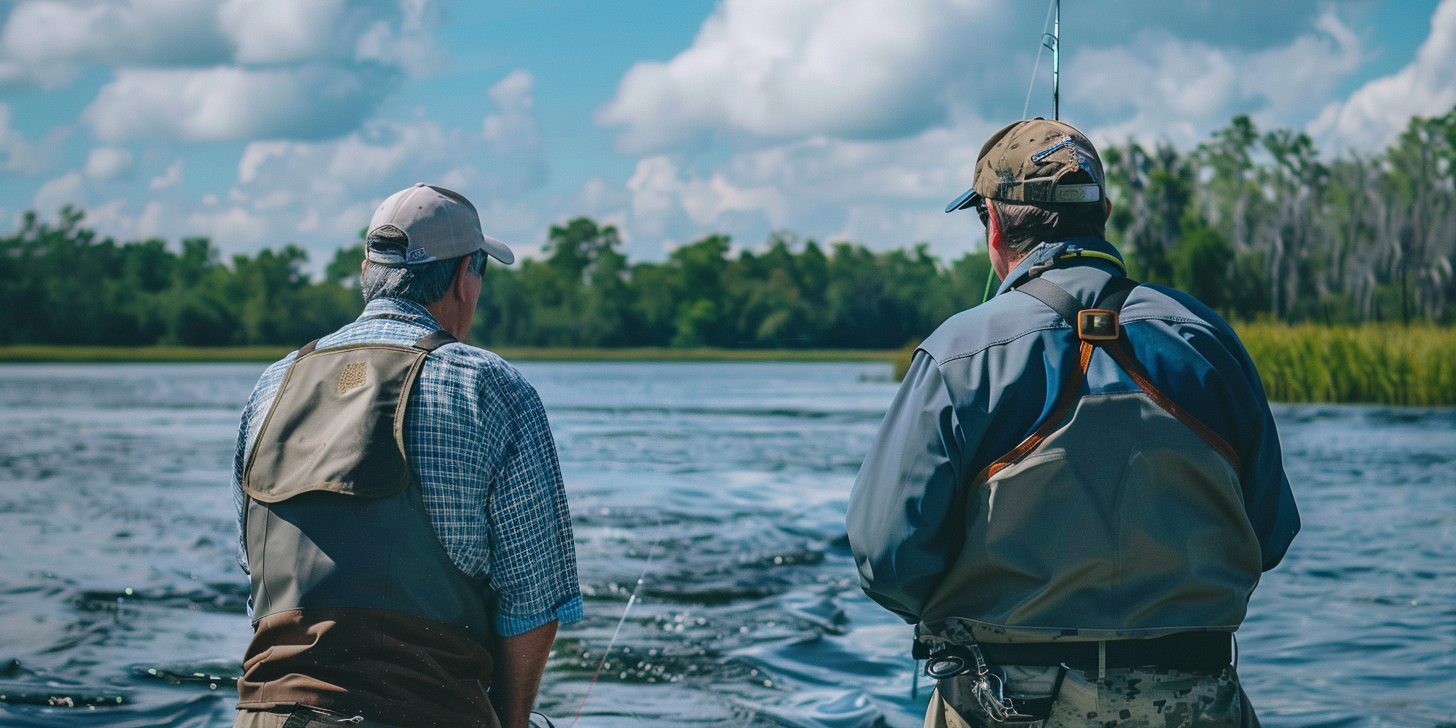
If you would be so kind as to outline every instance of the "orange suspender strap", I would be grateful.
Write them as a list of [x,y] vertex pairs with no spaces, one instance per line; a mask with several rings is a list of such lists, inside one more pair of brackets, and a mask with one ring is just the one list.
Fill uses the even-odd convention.
[[1017,461],[1043,442],[1059,425],[1076,401],[1087,372],[1095,346],[1090,342],[1082,341],[1077,371],[1064,382],[1057,403],[1042,425],[1010,452],[993,462],[980,472],[971,484],[977,485],[988,480],[998,472]]
[[1157,405],[1181,421],[1227,459],[1233,466],[1236,471],[1240,469],[1240,459],[1235,451],[1224,439],[1179,406],[1170,398],[1153,385],[1143,371],[1141,365],[1127,351],[1120,340],[1105,343],[1103,347],[1135,382]]
[[[1235,450],[1222,438],[1179,406],[1152,383],[1135,358],[1130,355],[1122,344],[1121,325],[1117,318],[1123,303],[1137,284],[1127,278],[1113,278],[1099,296],[1098,308],[1084,309],[1079,302],[1059,286],[1041,278],[1035,278],[1014,289],[1031,295],[1055,311],[1078,331],[1081,347],[1078,367],[1075,373],[1064,383],[1055,406],[1041,425],[1014,449],[993,462],[980,472],[972,482],[973,487],[988,480],[1001,470],[1019,460],[1038,446],[1058,427],[1078,398],[1078,394],[1086,376],[1093,351],[1099,347],[1103,348],[1148,396],[1153,402],[1183,423],[1229,461],[1237,471],[1240,466],[1240,460]],[[1109,337],[1093,331],[1081,314],[1094,312],[1110,314],[1115,334]]]

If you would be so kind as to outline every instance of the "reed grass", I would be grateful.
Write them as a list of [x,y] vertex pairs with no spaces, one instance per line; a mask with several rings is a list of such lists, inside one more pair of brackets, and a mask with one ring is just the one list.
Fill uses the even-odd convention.
[[1236,329],[1256,365],[1268,397],[1273,401],[1307,403],[1369,403],[1411,406],[1456,406],[1456,328],[1421,324],[1406,326],[1390,324],[1369,324],[1358,326],[1287,325],[1263,323],[1238,325]]
[[[1291,325],[1272,323],[1237,324],[1236,329],[1256,366],[1269,400],[1290,403],[1363,403],[1410,406],[1456,406],[1456,328],[1422,324],[1413,325],[1371,324],[1356,326]],[[912,360],[914,345],[894,353],[895,379],[902,379]]]

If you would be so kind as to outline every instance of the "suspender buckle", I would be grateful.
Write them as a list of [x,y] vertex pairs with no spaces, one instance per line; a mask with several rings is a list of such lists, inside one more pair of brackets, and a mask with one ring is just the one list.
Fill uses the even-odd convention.
[[1109,341],[1118,339],[1120,330],[1118,311],[1103,309],[1087,309],[1077,312],[1077,326],[1080,339],[1084,341]]

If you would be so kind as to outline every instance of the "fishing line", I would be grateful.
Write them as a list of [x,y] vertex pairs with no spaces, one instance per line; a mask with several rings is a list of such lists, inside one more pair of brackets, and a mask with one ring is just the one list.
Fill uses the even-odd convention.
[[[647,562],[637,581],[613,633],[583,697],[582,701],[571,724],[571,728],[575,727],[580,718],[589,699],[592,689],[597,682],[630,612],[637,599],[653,560],[658,539],[654,539],[649,548]],[[659,513],[658,520],[658,529],[662,530],[662,521]]]
[[[1045,42],[1039,46],[1024,106],[1023,112],[1021,118],[1025,119],[1029,110],[1029,105],[1037,73],[1042,52],[1046,47]],[[1051,20],[1053,7],[1054,7],[1056,0],[1051,0],[1049,3],[1047,14],[1044,24],[1042,36],[1045,37]]]

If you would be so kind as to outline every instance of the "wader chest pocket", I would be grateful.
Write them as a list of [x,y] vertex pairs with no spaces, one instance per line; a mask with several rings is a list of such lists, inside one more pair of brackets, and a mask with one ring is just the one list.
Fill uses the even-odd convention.
[[309,352],[295,360],[283,382],[254,445],[242,485],[247,495],[264,503],[278,503],[305,492],[324,491],[366,498],[384,498],[401,492],[413,480],[403,449],[402,428],[406,401],[428,352],[414,347],[371,344]]

